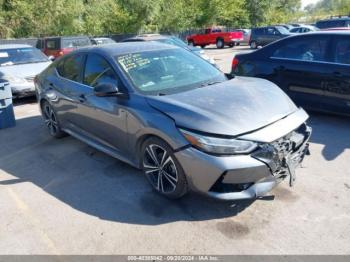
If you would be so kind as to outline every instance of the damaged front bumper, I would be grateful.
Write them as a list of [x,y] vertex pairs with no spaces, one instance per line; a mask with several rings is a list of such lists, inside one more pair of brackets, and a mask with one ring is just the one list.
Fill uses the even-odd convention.
[[[290,127],[294,126],[287,134],[283,133],[281,137],[270,142],[259,143],[259,148],[252,153],[247,155],[221,156],[210,155],[191,147],[180,151],[175,154],[187,175],[188,181],[192,189],[208,195],[215,198],[225,200],[236,200],[256,198],[263,196],[270,191],[280,182],[288,177],[290,185],[293,185],[295,180],[295,170],[303,160],[308,151],[308,143],[311,133],[311,128],[304,123],[307,118],[306,113],[302,110],[289,117],[289,122],[292,118],[294,122]],[[275,128],[279,129],[280,123],[276,123]],[[267,128],[271,131],[271,125]],[[277,130],[273,130],[277,134]],[[285,128],[286,125],[281,125]]]
[[35,94],[35,89],[34,82],[23,82],[25,83],[20,83],[18,84],[14,83],[10,83],[12,92],[13,98],[18,98],[30,96],[34,96]]

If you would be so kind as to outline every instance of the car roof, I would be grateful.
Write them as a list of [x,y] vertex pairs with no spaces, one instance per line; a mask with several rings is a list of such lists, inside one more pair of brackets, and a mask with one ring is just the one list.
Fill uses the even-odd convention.
[[112,38],[106,37],[94,37],[91,39],[98,40],[104,40],[109,39],[107,40],[112,40]]
[[1,44],[0,47],[0,49],[9,49],[24,48],[34,48],[33,46],[25,44]]
[[148,41],[150,42],[133,42],[117,43],[113,44],[96,46],[92,46],[80,48],[72,52],[71,53],[71,54],[83,52],[94,52],[106,55],[107,56],[115,56],[132,53],[141,52],[161,50],[174,49],[181,49],[181,48],[171,45],[161,43],[153,41]]
[[337,17],[339,18],[334,18],[326,19],[318,21],[318,22],[322,22],[335,21],[346,21],[350,20],[350,17],[339,17],[341,18]]
[[313,34],[317,34],[315,35],[319,34],[324,35],[322,34],[329,35],[350,35],[350,31],[342,30],[324,30],[326,31],[321,31],[309,32],[308,35]]
[[43,39],[57,39],[61,38],[66,39],[74,39],[85,38],[89,38],[88,36],[82,35],[80,36],[57,36],[43,37]]

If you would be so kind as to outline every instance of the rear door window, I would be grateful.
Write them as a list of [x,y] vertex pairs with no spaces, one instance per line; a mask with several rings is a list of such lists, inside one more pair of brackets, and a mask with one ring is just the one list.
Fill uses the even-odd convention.
[[293,41],[284,41],[283,45],[274,52],[272,56],[274,58],[279,58],[296,60],[309,61],[327,61],[326,55],[326,51],[328,42],[328,37],[309,37],[305,38],[293,39]]
[[60,76],[67,79],[77,82],[81,82],[81,72],[83,61],[84,55],[80,54],[76,54],[78,55],[73,55],[66,58],[59,63],[57,67],[57,70]]
[[278,35],[279,33],[280,32],[276,29],[272,27],[271,28],[267,28],[267,34],[270,35]]
[[335,45],[335,49],[334,62],[342,64],[345,64],[350,65],[350,37],[342,37],[338,39],[337,38]]

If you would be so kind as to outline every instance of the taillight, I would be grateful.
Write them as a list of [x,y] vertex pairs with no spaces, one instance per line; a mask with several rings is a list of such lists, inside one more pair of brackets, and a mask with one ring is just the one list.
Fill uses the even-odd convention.
[[235,71],[239,63],[239,60],[236,58],[235,57],[232,61],[232,71]]

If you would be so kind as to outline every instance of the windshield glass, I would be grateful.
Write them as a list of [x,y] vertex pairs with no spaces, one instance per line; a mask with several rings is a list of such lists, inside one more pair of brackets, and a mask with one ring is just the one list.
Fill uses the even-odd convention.
[[49,61],[49,59],[39,50],[35,48],[29,48],[21,48],[5,49],[1,49],[0,52],[0,66],[9,66],[19,64],[36,63]]
[[220,71],[209,63],[188,51],[178,48],[174,49],[160,50],[128,54],[115,57],[118,62],[131,80],[136,89],[140,92],[144,94],[156,95],[176,93],[227,80],[226,76]]

